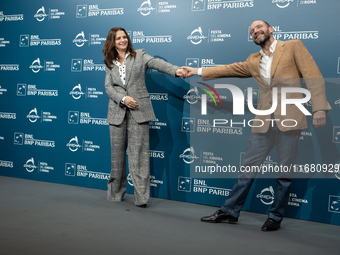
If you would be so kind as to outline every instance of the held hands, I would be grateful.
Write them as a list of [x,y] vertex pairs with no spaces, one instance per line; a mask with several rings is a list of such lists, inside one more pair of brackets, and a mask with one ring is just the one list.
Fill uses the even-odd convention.
[[313,115],[313,125],[318,129],[320,129],[326,125],[326,113],[323,111],[317,111],[319,112],[314,112]]
[[184,69],[181,68],[177,70],[179,71],[176,72],[176,75],[181,77],[185,79],[187,76],[187,71]]
[[124,103],[128,108],[133,109],[139,106],[138,105],[137,101],[135,101],[135,99],[129,96],[126,96],[125,101],[124,99]]
[[186,66],[182,66],[176,73],[176,75],[181,77],[185,79],[186,78],[190,77],[194,75],[197,75],[198,71],[198,68],[194,68]]
[[186,66],[182,66],[180,70],[181,70],[185,71],[185,75],[187,76],[183,77],[182,75],[183,78],[187,78],[193,76],[193,75],[197,75],[198,71],[198,68],[194,68]]

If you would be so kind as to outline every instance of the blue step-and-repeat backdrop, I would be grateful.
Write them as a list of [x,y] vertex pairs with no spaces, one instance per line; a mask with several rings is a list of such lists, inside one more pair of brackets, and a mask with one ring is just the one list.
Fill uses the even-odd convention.
[[[106,119],[108,100],[104,87],[105,67],[101,51],[108,31],[115,26],[124,27],[130,35],[134,48],[144,48],[148,53],[180,66],[207,67],[243,61],[252,53],[259,51],[249,35],[249,25],[259,18],[273,25],[275,38],[282,40],[300,39],[311,53],[325,78],[327,97],[333,109],[327,113],[327,126],[317,131],[311,124],[312,118],[308,117],[310,127],[301,132],[298,156],[294,169],[297,175],[292,184],[286,216],[294,218],[340,225],[340,118],[340,76],[340,31],[339,0],[301,0],[131,0],[127,1],[109,0],[30,0],[0,1],[0,175],[100,189],[105,190],[110,171],[110,150],[109,129]],[[247,106],[247,88],[252,87],[254,107],[258,99],[257,87],[251,79],[227,79],[204,82],[198,77],[188,79],[176,78],[149,69],[146,75],[147,85],[157,118],[150,122],[151,195],[160,198],[217,206],[222,205],[234,184],[238,169],[246,148],[254,115],[245,106],[245,115],[240,117],[232,115],[232,95],[226,94],[221,96],[222,105],[206,85],[227,84],[237,85],[244,93]],[[276,179],[261,172],[255,181],[243,210],[265,213],[273,202]],[[275,169],[277,155],[274,148],[264,163],[268,170]],[[207,100],[207,115],[201,113],[203,100]],[[129,178],[128,192],[133,194],[133,186]],[[311,101],[305,106],[311,110]]]

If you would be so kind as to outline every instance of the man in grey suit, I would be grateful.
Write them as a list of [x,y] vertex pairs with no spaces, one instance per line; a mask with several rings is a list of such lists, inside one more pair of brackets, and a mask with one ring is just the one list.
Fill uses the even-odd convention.
[[106,92],[109,97],[109,104],[107,120],[110,127],[111,149],[111,171],[110,178],[108,182],[107,199],[110,201],[122,201],[127,187],[126,164],[126,150],[128,147],[128,158],[129,170],[134,187],[135,201],[135,205],[140,207],[145,208],[149,199],[150,193],[149,158],[149,121],[156,118],[153,109],[145,83],[145,74],[147,69],[151,68],[173,76],[185,76],[185,71],[161,59],[152,57],[144,50],[134,50],[131,43],[129,36],[123,28],[115,27],[110,30],[103,48],[104,59],[107,69],[106,68],[105,86]]

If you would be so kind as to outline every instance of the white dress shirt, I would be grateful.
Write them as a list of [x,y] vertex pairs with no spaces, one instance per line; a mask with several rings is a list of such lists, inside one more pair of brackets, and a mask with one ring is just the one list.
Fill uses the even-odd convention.
[[260,52],[262,56],[262,57],[260,61],[260,70],[262,75],[268,84],[270,84],[270,80],[271,78],[270,76],[273,57],[275,50],[277,42],[277,40],[274,40],[274,41],[270,47],[269,50],[271,53],[270,57],[269,55],[268,57],[261,48]]
[[[124,86],[125,84],[126,86],[126,61],[127,57],[131,54],[129,53],[130,52],[126,53],[125,58],[123,64],[122,64],[117,60],[119,59],[114,60],[113,63],[114,64],[117,66],[118,66],[119,70],[120,78]],[[121,103],[124,104],[124,103],[126,96],[122,98]]]

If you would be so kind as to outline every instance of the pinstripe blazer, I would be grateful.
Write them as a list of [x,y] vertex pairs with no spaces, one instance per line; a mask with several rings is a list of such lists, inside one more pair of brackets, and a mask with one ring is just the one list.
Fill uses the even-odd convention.
[[[301,77],[305,80],[307,88],[311,92],[312,108],[313,112],[321,110],[329,110],[331,108],[326,98],[324,81],[322,75],[313,58],[309,53],[306,48],[300,40],[282,41],[278,40],[273,57],[271,72],[271,81],[269,85],[263,77],[260,70],[260,61],[262,56],[259,52],[250,55],[245,62],[237,63],[202,69],[202,79],[212,79],[226,77],[253,77],[257,83],[260,94],[259,103],[257,109],[262,110],[270,109],[272,104],[272,91],[273,87],[277,87],[278,91],[278,102],[277,107],[274,113],[275,119],[280,120],[276,122],[278,127],[281,131],[285,131],[299,129],[303,129],[308,127],[306,116],[294,105],[287,105],[287,115],[281,115],[281,87],[301,87]],[[261,133],[265,133],[269,127],[271,122],[265,119],[271,119],[271,115],[256,115],[255,119],[263,121],[264,125],[252,128],[252,132]],[[286,119],[291,119],[296,120],[297,124],[295,127],[286,127],[292,123],[286,125],[282,125],[282,121]],[[302,98],[302,94],[298,93],[287,93],[287,98]]]
[[152,68],[175,77],[179,67],[171,64],[161,59],[152,57],[144,49],[136,50],[136,57],[134,58],[129,55],[126,60],[126,83],[124,86],[120,78],[118,67],[112,63],[112,69],[106,68],[105,86],[106,92],[109,97],[109,105],[108,109],[107,122],[114,125],[120,125],[124,119],[127,109],[125,105],[120,103],[124,96],[131,96],[136,100],[139,106],[131,111],[132,116],[137,123],[143,123],[155,119],[155,115],[153,109],[145,83],[145,75],[148,68]]

